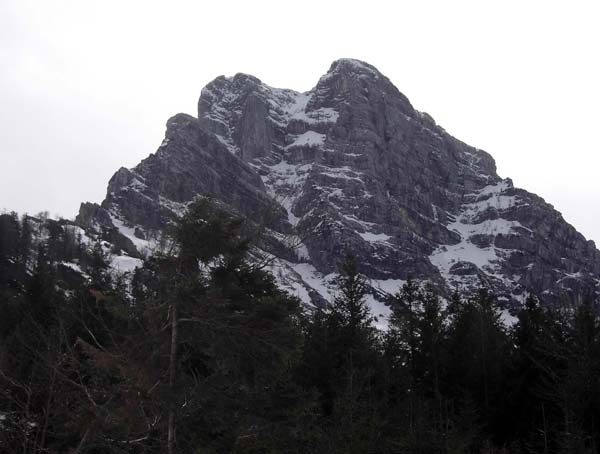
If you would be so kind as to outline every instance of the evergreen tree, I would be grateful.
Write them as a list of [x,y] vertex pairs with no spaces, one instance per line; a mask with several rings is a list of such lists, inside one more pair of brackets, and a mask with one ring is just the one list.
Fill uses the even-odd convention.
[[445,393],[454,396],[457,409],[468,402],[473,401],[479,409],[480,422],[494,440],[502,439],[505,435],[506,410],[507,378],[511,366],[510,341],[494,303],[494,297],[487,289],[481,288],[477,294],[461,304],[451,320],[448,331],[448,344],[444,367],[448,374],[445,383],[446,388]]
[[557,385],[555,396],[560,398],[560,404],[564,420],[564,429],[561,442],[561,451],[567,453],[596,453],[600,444],[600,325],[598,317],[598,308],[591,301],[587,300],[576,308],[567,327],[567,341],[564,345],[562,351],[567,359],[566,368],[559,372],[561,378]]
[[91,286],[100,291],[106,290],[110,287],[111,281],[111,276],[109,272],[109,266],[107,261],[108,257],[107,253],[104,250],[101,241],[96,241],[91,252],[90,262],[88,266],[88,273],[91,279]]
[[[205,199],[192,206],[175,231],[177,255],[158,257],[148,263],[152,266],[136,273],[137,305],[142,314],[144,337],[153,332],[155,367],[149,374],[163,384],[156,389],[165,405],[161,411],[165,414],[163,446],[166,452],[189,452],[196,449],[218,452],[258,452],[262,449],[284,450],[302,444],[294,429],[303,417],[304,395],[291,379],[300,354],[299,302],[278,290],[272,277],[245,261],[248,242],[243,236],[243,222],[222,211]],[[168,314],[168,330],[164,326],[165,310]]]
[[516,349],[514,359],[514,371],[509,388],[511,391],[507,396],[509,406],[508,413],[510,417],[509,431],[522,452],[528,452],[532,450],[545,453],[552,452],[555,429],[552,424],[556,419],[558,409],[554,403],[545,398],[548,393],[545,387],[551,380],[547,369],[553,364],[547,347],[552,344],[553,321],[551,315],[542,309],[537,299],[533,295],[529,295],[518,315],[518,321],[514,328],[512,335]]
[[26,267],[29,262],[30,257],[31,253],[32,243],[32,231],[29,219],[26,215],[21,218],[21,227],[18,241],[17,246],[19,261],[22,265]]
[[390,320],[390,335],[395,337],[395,342],[402,347],[401,352],[401,362],[407,365],[410,375],[410,382],[409,387],[414,390],[414,384],[416,380],[416,362],[417,340],[417,320],[419,308],[419,287],[410,277],[399,291],[391,298],[390,302],[392,313]]

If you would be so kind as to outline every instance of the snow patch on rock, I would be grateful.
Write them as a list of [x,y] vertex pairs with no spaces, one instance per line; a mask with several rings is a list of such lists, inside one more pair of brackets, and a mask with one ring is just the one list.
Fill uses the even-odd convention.
[[[529,230],[517,221],[507,220],[500,217],[485,217],[484,213],[491,209],[501,212],[518,204],[520,200],[515,196],[504,194],[507,190],[512,189],[511,180],[505,180],[498,183],[486,186],[480,190],[466,196],[467,202],[462,205],[460,211],[453,222],[449,223],[445,228],[458,234],[461,240],[456,244],[450,245],[440,245],[429,257],[430,262],[437,268],[444,279],[451,285],[460,287],[466,284],[471,284],[476,280],[476,276],[468,273],[464,275],[460,273],[452,274],[451,270],[453,266],[462,263],[475,265],[479,271],[493,279],[497,279],[512,287],[514,283],[511,278],[501,274],[501,263],[514,252],[494,246],[494,238],[500,235],[518,235],[523,230]],[[488,244],[483,244],[476,238],[489,238]]]
[[304,147],[302,146],[315,147],[321,146],[325,143],[326,136],[325,134],[321,134],[314,131],[306,131],[305,133],[298,135],[292,143],[286,146],[286,149],[290,149],[294,147]]
[[143,262],[140,259],[124,255],[120,255],[111,257],[110,267],[119,272],[133,272],[135,269],[143,266]]

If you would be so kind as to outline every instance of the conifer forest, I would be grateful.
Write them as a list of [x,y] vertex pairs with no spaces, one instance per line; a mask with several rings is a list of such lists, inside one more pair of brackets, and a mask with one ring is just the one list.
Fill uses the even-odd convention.
[[[504,322],[493,292],[483,286],[477,292],[441,294],[433,283],[409,280],[386,300],[391,312],[387,330],[377,330],[365,299],[369,285],[354,257],[340,257],[336,297],[330,305],[307,307],[296,297],[279,289],[265,262],[251,256],[255,237],[242,218],[231,216],[209,201],[199,200],[174,226],[163,248],[144,260],[143,266],[126,275],[111,271],[101,241],[87,245],[69,222],[37,216],[0,215],[0,453],[207,453],[308,453],[363,453],[592,454],[600,451],[600,322],[596,299],[590,298],[577,305],[547,304],[531,295],[510,324]],[[64,265],[65,261],[78,263],[78,270]]]

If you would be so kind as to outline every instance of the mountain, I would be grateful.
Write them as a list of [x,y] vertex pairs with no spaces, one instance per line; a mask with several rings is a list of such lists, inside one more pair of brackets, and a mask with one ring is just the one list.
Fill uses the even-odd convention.
[[600,252],[543,199],[499,177],[492,156],[451,136],[427,114],[417,111],[392,82],[371,65],[354,59],[337,59],[313,89],[305,93],[270,87],[251,75],[238,74],[230,78],[218,77],[201,91],[197,117],[179,113],[168,120],[165,138],[156,151],[132,169],[120,168],[109,181],[107,195],[101,204],[83,203],[76,221],[92,236],[101,234],[114,247],[113,265],[128,271],[157,246],[162,233],[196,196],[209,195],[233,211],[246,217],[264,234],[254,250],[255,260],[265,260],[280,284],[309,303],[321,304],[331,296],[332,281],[341,259],[349,252],[357,257],[362,272],[369,277],[373,291],[370,303],[376,312],[385,316],[386,307],[377,302],[383,294],[394,291],[408,278],[431,281],[447,295],[454,289],[470,289],[486,284],[508,308],[521,303],[529,292],[542,296],[549,304],[561,302],[576,303],[598,292],[600,280]]

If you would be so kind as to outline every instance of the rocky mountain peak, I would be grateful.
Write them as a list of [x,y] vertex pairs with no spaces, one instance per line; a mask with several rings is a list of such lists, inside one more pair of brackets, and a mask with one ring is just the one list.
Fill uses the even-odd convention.
[[357,256],[362,271],[372,280],[373,295],[394,289],[409,277],[432,281],[448,294],[454,288],[491,287],[507,305],[520,303],[528,292],[545,295],[548,301],[576,301],[597,290],[600,280],[600,252],[539,197],[514,187],[511,180],[498,177],[494,160],[488,153],[470,146],[449,135],[428,115],[415,110],[408,99],[372,65],[353,59],[337,59],[312,90],[304,93],[272,87],[247,74],[216,78],[203,89],[198,103],[198,119],[181,113],[168,120],[166,137],[156,152],[132,169],[120,169],[113,178],[102,206],[83,204],[80,218],[90,227],[107,224],[108,219],[134,244],[150,249],[154,232],[162,232],[173,217],[179,215],[194,197],[208,195],[247,217],[265,232],[255,256],[268,256],[279,283],[308,302],[321,303],[330,297],[331,280],[337,271],[340,260],[348,253]]
[[356,59],[344,58],[333,62],[327,72],[319,78],[317,88],[325,86],[337,86],[341,94],[352,86],[355,86],[364,88],[368,86],[373,87],[382,82],[389,82],[389,80],[377,70],[374,66]]
[[337,72],[343,72],[357,74],[363,74],[377,78],[382,77],[382,74],[373,66],[363,61],[352,58],[341,58],[336,60],[331,64],[327,74],[334,74]]
[[[417,114],[407,98],[393,85],[389,79],[382,74],[373,66],[360,60],[344,58],[333,62],[328,72],[319,79],[316,89],[319,98],[325,98],[342,106],[350,104],[368,104],[375,105],[384,103],[393,104],[405,115],[413,117]],[[330,96],[323,96],[326,92]]]

